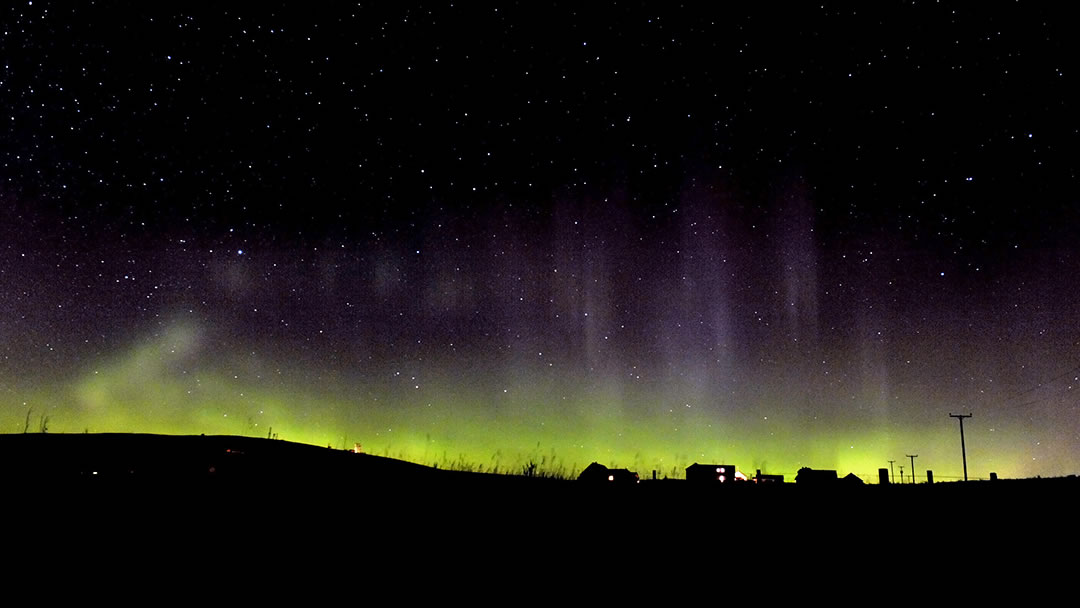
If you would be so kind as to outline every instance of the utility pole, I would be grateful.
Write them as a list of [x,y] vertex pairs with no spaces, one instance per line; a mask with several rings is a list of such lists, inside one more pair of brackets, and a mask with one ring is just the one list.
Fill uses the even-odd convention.
[[972,414],[962,415],[954,415],[950,413],[949,416],[958,419],[960,426],[964,474],[964,478],[965,482],[968,481],[966,458],[966,450],[963,427],[963,418],[972,418]]
[[902,465],[900,465],[899,470],[900,468],[901,481],[901,485],[903,485],[904,481],[904,470]]
[[911,459],[911,483],[916,483],[915,478],[916,474],[915,473],[914,459],[918,457],[918,455],[905,455]]
[[890,482],[895,483],[893,466],[894,460],[889,460],[890,466]]

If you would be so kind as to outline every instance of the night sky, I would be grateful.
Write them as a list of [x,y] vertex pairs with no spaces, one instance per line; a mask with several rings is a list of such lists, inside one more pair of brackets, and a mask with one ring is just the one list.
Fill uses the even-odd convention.
[[575,475],[591,461],[671,476],[692,462],[720,462],[792,476],[803,465],[871,476],[891,459],[944,479],[962,475],[958,423],[947,414],[973,413],[965,428],[972,477],[1080,473],[1080,212],[1076,160],[1080,155],[1079,52],[1073,19],[1050,3],[732,3],[679,9],[670,3],[301,3],[183,8],[119,2],[35,2],[8,3],[0,19],[0,431],[62,431],[244,434],[351,448],[432,464],[514,472],[532,460],[544,471]]

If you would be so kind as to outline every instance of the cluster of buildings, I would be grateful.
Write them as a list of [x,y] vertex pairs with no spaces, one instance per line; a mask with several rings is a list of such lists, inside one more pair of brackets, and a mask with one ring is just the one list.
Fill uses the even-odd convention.
[[[722,464],[704,464],[694,463],[685,469],[685,479],[689,482],[697,484],[721,484],[750,482],[757,484],[784,484],[784,475],[764,475],[759,468],[753,477],[748,477],[737,469],[734,465]],[[615,469],[593,462],[578,477],[579,481],[598,483],[612,483],[621,485],[636,484],[640,482],[639,474],[624,468]],[[822,486],[835,484],[846,485],[863,485],[864,481],[853,473],[840,478],[835,470],[813,469],[805,467],[798,471],[794,481],[799,485],[812,486]],[[890,483],[887,469],[881,469],[879,483],[887,485]],[[932,472],[928,472],[928,482],[932,483]],[[656,471],[653,471],[652,479],[657,480]]]
[[[686,480],[691,482],[704,483],[731,483],[742,482],[765,483],[784,483],[784,475],[764,475],[759,468],[753,478],[748,478],[733,465],[719,464],[701,464],[695,463],[686,468]],[[635,484],[641,482],[638,473],[624,469],[612,469],[593,461],[578,477],[579,481],[602,483]],[[836,481],[836,471],[812,471],[812,473],[832,473],[832,479]],[[803,469],[796,478],[796,482],[803,482],[802,474],[811,469]],[[652,479],[656,480],[656,471],[653,471]]]

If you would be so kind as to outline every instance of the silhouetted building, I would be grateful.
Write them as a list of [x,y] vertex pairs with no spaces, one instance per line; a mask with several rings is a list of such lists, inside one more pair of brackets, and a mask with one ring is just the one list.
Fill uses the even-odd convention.
[[639,477],[636,472],[632,472],[627,469],[611,469],[594,461],[582,471],[578,478],[579,481],[602,483],[635,484],[639,482]]
[[815,470],[808,467],[803,467],[798,472],[795,480],[797,484],[804,485],[824,485],[837,483],[838,479],[837,474],[835,470]]
[[864,481],[853,473],[849,473],[840,480],[841,484],[853,486],[858,485],[864,485]]
[[723,483],[736,481],[737,472],[735,466],[731,465],[713,464],[701,464],[695,463],[686,468],[686,477],[687,481],[698,482],[718,482]]
[[758,469],[754,478],[754,483],[784,483],[784,475],[774,475],[762,474],[761,470]]

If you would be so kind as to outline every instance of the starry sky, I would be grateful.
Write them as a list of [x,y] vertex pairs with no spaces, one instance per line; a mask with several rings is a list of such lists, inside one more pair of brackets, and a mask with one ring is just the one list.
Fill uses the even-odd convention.
[[168,6],[130,2],[8,3],[0,17],[0,430],[246,434],[346,447],[443,466],[512,472],[533,461],[544,471],[574,475],[592,461],[671,476],[692,462],[720,462],[792,476],[802,465],[872,476],[891,459],[948,480],[962,475],[958,426],[948,413],[973,413],[965,425],[971,476],[1071,475],[1080,469],[1079,207],[1077,201],[1079,44],[1067,15],[1048,3],[793,3],[680,7],[660,2],[258,3],[252,6]]

